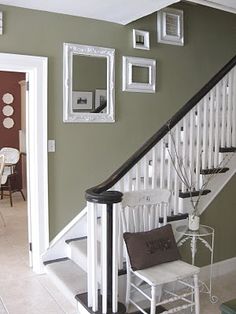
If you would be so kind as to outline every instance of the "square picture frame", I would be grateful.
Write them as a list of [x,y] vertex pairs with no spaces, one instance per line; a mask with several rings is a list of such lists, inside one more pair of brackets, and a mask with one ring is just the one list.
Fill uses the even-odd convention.
[[[106,113],[107,111],[107,90],[103,89],[96,89],[95,92],[95,109],[97,113]],[[100,107],[102,109],[98,111],[97,111]]]
[[93,108],[93,92],[79,91],[73,91],[72,94],[72,107],[71,109],[72,113],[78,113],[82,111],[91,111]]
[[146,50],[150,50],[150,40],[149,33],[150,32],[141,30],[133,29],[133,48],[138,49]]
[[[155,93],[156,91],[156,60],[154,59],[143,58],[133,57],[123,56],[123,66],[122,77],[123,75],[122,89],[123,91],[134,92],[151,93]],[[148,82],[142,83],[144,82],[137,82],[133,80],[133,71],[134,67],[143,68],[147,70],[148,72]]]
[[157,41],[160,43],[176,45],[183,46],[184,44],[184,15],[183,10],[176,9],[172,8],[166,8],[157,12]]

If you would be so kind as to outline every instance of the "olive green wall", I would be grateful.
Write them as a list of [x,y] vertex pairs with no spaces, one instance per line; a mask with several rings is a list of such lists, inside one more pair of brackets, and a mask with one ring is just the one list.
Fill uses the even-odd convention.
[[[235,15],[200,6],[185,4],[180,4],[176,7],[184,9],[185,19],[185,43],[184,47],[170,45],[158,44],[156,40],[156,14],[146,17],[126,26],[88,19],[11,7],[0,5],[0,9],[4,14],[4,35],[0,37],[0,52],[5,52],[44,56],[48,57],[49,63],[48,125],[49,129],[49,139],[56,139],[56,152],[49,154],[49,197],[50,219],[50,237],[55,236],[85,205],[84,192],[87,188],[99,183],[115,170],[172,115],[219,69],[235,54],[236,48],[235,34],[236,28],[236,20]],[[63,124],[62,119],[62,70],[63,42],[68,42],[116,48],[116,123],[110,124]],[[157,92],[153,94],[122,92],[122,55],[153,58],[157,59]],[[137,50],[132,48],[132,28],[150,31],[151,47],[150,51]],[[227,229],[227,222],[221,214],[222,205],[219,201],[214,203],[204,217],[208,223],[208,215],[214,211],[216,223],[222,221]],[[230,184],[224,191],[222,198],[226,203],[233,199],[233,189]],[[217,258],[221,258],[223,254],[229,255],[233,252],[222,251],[225,248],[218,248]]]

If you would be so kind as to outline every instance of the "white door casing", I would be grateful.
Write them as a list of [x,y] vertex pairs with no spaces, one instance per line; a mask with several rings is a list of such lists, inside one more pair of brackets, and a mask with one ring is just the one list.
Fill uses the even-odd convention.
[[29,80],[29,98],[26,113],[26,124],[27,128],[26,137],[27,165],[27,183],[28,205],[28,213],[30,213],[31,227],[31,233],[29,237],[32,241],[32,257],[33,271],[39,273],[43,273],[43,266],[41,256],[44,251],[48,248],[49,244],[48,202],[48,167],[47,144],[47,83],[48,71],[47,69],[48,59],[45,57],[0,53],[0,71],[24,72],[27,73]]

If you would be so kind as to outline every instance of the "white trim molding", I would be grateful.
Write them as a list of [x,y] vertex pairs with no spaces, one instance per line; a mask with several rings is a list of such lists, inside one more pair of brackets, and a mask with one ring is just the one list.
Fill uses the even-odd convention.
[[0,53],[0,71],[26,72],[29,82],[28,103],[30,104],[27,109],[26,119],[27,129],[26,143],[27,157],[27,178],[28,212],[30,216],[31,226],[31,230],[29,230],[29,237],[32,243],[32,255],[33,271],[37,273],[43,273],[43,268],[41,255],[47,248],[49,244],[48,204],[48,167],[47,144],[47,80],[48,74],[47,69],[48,59],[45,57]]
[[[152,59],[133,57],[123,56],[123,72],[122,70],[123,83],[122,90],[125,91],[134,92],[151,93],[155,93],[156,91],[156,60]],[[135,82],[133,79],[133,67],[147,68],[148,70],[148,81],[147,83],[139,82]]]
[[[236,14],[236,7],[234,3],[234,7],[231,7],[231,6],[227,4],[225,0],[224,1],[220,0],[222,1],[216,0],[218,1],[210,0],[189,0],[189,1],[194,3],[199,4],[213,8],[228,12]],[[228,1],[227,1],[228,3],[230,2]]]

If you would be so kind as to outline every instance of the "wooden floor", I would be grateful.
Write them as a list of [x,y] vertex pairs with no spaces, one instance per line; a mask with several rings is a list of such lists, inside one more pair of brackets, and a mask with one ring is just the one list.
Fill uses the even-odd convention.
[[[17,193],[14,196],[14,207],[10,207],[9,199],[0,200],[0,209],[6,222],[6,227],[4,227],[0,218],[0,314],[75,314],[76,310],[68,301],[53,285],[49,280],[46,275],[37,275],[32,272],[28,265],[28,251],[27,228],[27,219],[26,202],[23,201],[21,195]],[[220,314],[220,304],[236,297],[236,272],[214,279],[213,284],[214,294],[220,298],[218,304],[211,304],[207,296],[201,293],[201,314]],[[180,314],[185,314],[190,313],[188,310]]]

